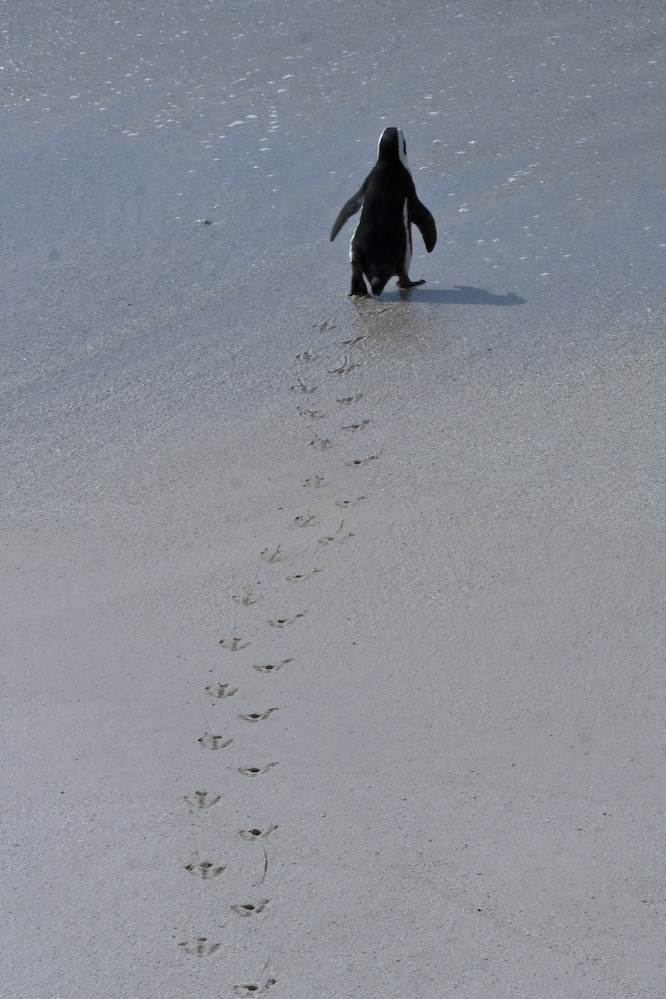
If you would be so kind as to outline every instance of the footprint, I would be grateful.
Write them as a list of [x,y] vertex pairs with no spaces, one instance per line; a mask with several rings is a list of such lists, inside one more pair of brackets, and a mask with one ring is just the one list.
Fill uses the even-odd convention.
[[303,487],[311,489],[322,488],[328,484],[324,476],[318,474],[308,477],[303,483]]
[[371,423],[371,419],[365,419],[361,421],[361,422],[343,426],[341,429],[346,430],[351,432],[355,432],[366,427]]
[[315,567],[312,571],[305,573],[299,573],[284,577],[289,581],[299,581],[314,575],[323,571],[323,570]]
[[294,518],[294,524],[299,527],[305,527],[310,526],[316,522],[316,517],[308,512],[308,513],[301,515]]
[[301,392],[305,394],[311,394],[318,390],[318,385],[309,384],[299,377],[297,379],[295,384],[291,386],[291,391],[297,391]]
[[282,553],[280,544],[273,551],[267,548],[260,552],[260,557],[270,563],[275,563],[281,561],[283,561],[288,557]]
[[185,869],[190,873],[205,880],[209,880],[220,875],[226,870],[226,866],[215,866],[211,861],[203,861],[194,863],[185,865]]
[[238,914],[245,917],[258,914],[264,911],[269,903],[271,899],[264,899],[257,903],[245,903],[231,906],[231,909]]
[[335,505],[343,509],[352,508],[359,504],[362,501],[368,498],[366,495],[361,495],[352,500],[350,499],[338,501],[335,501]]
[[335,323],[331,321],[324,321],[319,324],[313,324],[313,329],[317,329],[322,332],[333,329],[336,329],[337,327]]
[[206,791],[194,791],[194,801],[191,797],[185,796],[184,799],[189,804],[200,809],[208,809],[218,804],[221,800],[221,796],[219,795],[209,797],[209,793]]
[[237,985],[233,987],[234,991],[237,995],[246,996],[264,993],[270,989],[278,981],[274,978],[269,978],[261,985],[257,984]]
[[317,420],[325,418],[327,414],[322,412],[318,410],[310,409],[305,409],[301,407],[297,407],[298,414],[304,418],[311,420]]
[[336,399],[337,402],[344,405],[349,405],[358,401],[363,397],[363,393],[361,392],[354,395],[346,397]]
[[251,641],[246,641],[235,635],[232,638],[219,640],[219,644],[228,651],[238,651],[247,648],[251,643]]
[[281,669],[285,665],[292,661],[292,658],[287,658],[278,663],[274,664],[268,664],[254,665],[254,669],[258,671],[267,673],[277,671]]
[[232,598],[235,603],[245,606],[249,606],[259,602],[260,598],[255,592],[252,584],[245,584],[242,588],[240,594],[233,594]]
[[353,532],[349,532],[343,536],[334,535],[325,537],[318,539],[318,544],[324,545],[336,542],[340,543],[355,536]]
[[360,366],[360,362],[352,362],[348,356],[345,357],[342,363],[338,368],[330,370],[328,373],[345,374]]
[[210,696],[216,699],[232,697],[237,692],[239,688],[229,689],[229,684],[218,683],[218,684],[207,685],[205,689]]
[[278,707],[272,707],[261,713],[256,713],[240,714],[239,718],[248,722],[255,722],[266,719],[275,711],[279,709]]
[[268,620],[269,625],[275,628],[282,628],[289,625],[293,623],[298,619],[304,617],[306,612],[299,612],[293,617],[289,619],[285,618],[282,619]]
[[276,824],[269,826],[265,829],[253,828],[247,830],[243,829],[239,831],[240,836],[247,841],[255,841],[265,839],[274,831],[279,827]]
[[222,947],[222,943],[209,943],[206,937],[198,937],[194,943],[186,942],[178,943],[188,954],[200,957],[206,957],[211,956]]
[[306,349],[295,356],[298,360],[307,361],[313,361],[319,359],[319,355],[316,354]]
[[262,767],[256,767],[238,768],[238,772],[244,775],[251,776],[255,776],[266,773],[271,768],[277,765],[277,760]]
[[331,543],[344,541],[354,536],[353,532],[349,532],[342,537],[341,532],[344,524],[344,520],[342,520],[338,528],[334,534],[327,536],[318,539],[318,543],[323,545]]
[[334,446],[332,441],[329,439],[320,437],[318,434],[315,434],[313,438],[308,444],[318,450],[325,450],[330,448]]
[[354,460],[345,462],[346,465],[352,467],[357,467],[378,459],[381,455],[377,454],[376,455],[372,455],[362,459],[354,459]]
[[228,747],[234,740],[231,738],[225,740],[223,736],[206,733],[197,740],[203,746],[211,750],[218,750]]

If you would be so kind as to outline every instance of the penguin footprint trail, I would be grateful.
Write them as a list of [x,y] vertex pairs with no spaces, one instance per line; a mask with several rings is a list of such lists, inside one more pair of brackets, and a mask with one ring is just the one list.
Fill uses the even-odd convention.
[[437,238],[435,221],[431,213],[418,198],[408,165],[405,139],[400,128],[390,127],[384,130],[379,140],[377,162],[357,193],[345,203],[332,227],[329,240],[334,240],[348,219],[361,209],[360,219],[351,240],[350,253],[352,275],[350,296],[365,296],[369,293],[364,278],[369,281],[372,293],[378,297],[391,277],[398,276],[398,288],[407,289],[424,283],[424,279],[413,281],[408,275],[412,254],[411,224],[415,224],[420,231],[428,253],[433,250]]
[[[301,429],[303,469],[293,485],[293,506],[277,537],[263,539],[242,583],[228,593],[223,630],[211,651],[220,663],[221,675],[200,681],[201,714],[207,725],[192,735],[200,763],[215,778],[214,790],[191,789],[184,797],[194,834],[207,829],[224,814],[224,803],[236,780],[242,783],[241,800],[247,801],[247,811],[231,836],[240,836],[257,860],[246,885],[239,885],[232,858],[236,855],[229,840],[229,863],[225,858],[225,842],[217,839],[211,856],[198,853],[179,867],[196,891],[222,901],[231,920],[219,915],[211,925],[191,927],[191,936],[177,944],[185,960],[212,959],[225,950],[247,955],[245,974],[257,975],[228,983],[236,995],[263,994],[278,983],[278,975],[269,966],[274,948],[270,937],[274,842],[279,835],[281,851],[298,851],[298,832],[283,821],[269,821],[262,806],[263,792],[280,771],[279,752],[283,716],[288,727],[290,684],[298,684],[298,670],[309,668],[288,648],[303,627],[314,626],[307,605],[270,604],[268,594],[306,601],[309,593],[326,584],[327,563],[343,542],[352,545],[368,498],[365,466],[380,457],[365,443],[373,422],[362,410],[364,397],[359,382],[363,369],[358,360],[364,337],[348,344],[342,362],[332,335],[337,323],[328,320],[316,325],[318,339],[332,337],[322,348],[308,346],[299,353],[288,401]],[[409,219],[424,226],[434,246],[434,225],[428,230],[429,214],[412,195],[413,185],[400,176],[409,201]],[[347,483],[349,467],[358,468],[358,483],[349,493],[334,495],[335,480],[342,472]],[[408,280],[405,246],[396,272],[401,282]],[[374,262],[366,270],[374,292],[379,288]],[[316,405],[302,399],[318,392]],[[273,745],[267,754],[264,732]],[[268,573],[270,586],[258,582]],[[261,753],[253,751],[253,743],[263,746]],[[365,219],[372,204],[371,199],[364,208]],[[275,692],[279,672],[281,695]],[[324,407],[318,400],[327,394]]]

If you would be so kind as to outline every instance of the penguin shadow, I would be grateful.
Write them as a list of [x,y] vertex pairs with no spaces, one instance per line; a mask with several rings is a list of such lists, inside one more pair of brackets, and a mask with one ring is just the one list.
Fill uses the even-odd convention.
[[503,295],[497,294],[473,286],[457,285],[450,289],[442,288],[430,288],[419,286],[417,288],[399,289],[384,292],[380,299],[384,301],[398,301],[413,300],[426,303],[454,305],[516,306],[525,304],[527,300],[512,292]]

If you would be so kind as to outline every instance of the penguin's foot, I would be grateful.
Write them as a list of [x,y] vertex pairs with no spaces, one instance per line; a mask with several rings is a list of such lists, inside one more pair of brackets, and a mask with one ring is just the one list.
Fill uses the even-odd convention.
[[353,277],[352,279],[351,288],[348,297],[357,296],[368,296],[368,290],[363,277]]
[[414,281],[410,280],[407,274],[399,277],[397,284],[398,288],[408,288],[418,286],[425,283],[425,279],[421,279]]

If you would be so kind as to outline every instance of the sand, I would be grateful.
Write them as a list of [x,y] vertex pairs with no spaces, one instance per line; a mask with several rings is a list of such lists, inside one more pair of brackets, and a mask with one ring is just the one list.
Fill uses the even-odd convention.
[[[666,984],[663,950],[665,401],[663,176],[664,15],[661,4],[514,3],[501,13],[489,4],[288,4],[33,5],[12,12],[3,59],[3,238],[2,523],[4,542],[3,851],[5,855],[3,995],[24,999],[269,995],[273,997],[661,998]],[[348,301],[347,227],[331,246],[329,225],[374,161],[376,140],[386,123],[403,127],[419,196],[435,215],[440,240],[428,256],[417,233],[411,274],[428,282],[402,299],[392,284],[378,300]]]

